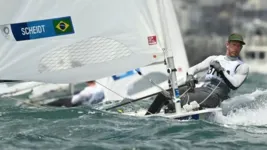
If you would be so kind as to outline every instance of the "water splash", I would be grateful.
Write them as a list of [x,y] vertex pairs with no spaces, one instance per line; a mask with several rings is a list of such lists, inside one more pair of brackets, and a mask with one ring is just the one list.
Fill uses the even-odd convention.
[[267,90],[257,90],[249,94],[246,94],[234,97],[231,101],[245,101],[246,105],[243,105],[243,107],[230,111],[227,116],[225,116],[221,113],[217,113],[213,116],[212,120],[222,126],[235,129],[243,129],[249,132],[254,133],[258,133],[267,134],[267,117],[264,115],[267,114]]

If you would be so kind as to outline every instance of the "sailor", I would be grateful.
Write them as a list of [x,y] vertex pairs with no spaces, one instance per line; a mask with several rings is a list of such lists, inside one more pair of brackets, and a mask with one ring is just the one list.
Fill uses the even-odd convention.
[[103,101],[105,97],[104,91],[102,87],[97,84],[96,85],[96,81],[87,81],[87,87],[85,87],[82,91],[75,95],[70,98],[63,98],[53,102],[46,104],[46,105],[51,106],[55,106],[62,107],[60,106],[71,107],[83,105],[90,105],[97,104]]
[[[247,78],[249,71],[249,66],[240,60],[239,54],[242,48],[245,43],[242,36],[239,34],[233,33],[228,37],[228,41],[226,43],[226,55],[210,56],[203,61],[196,65],[192,67],[188,70],[186,78],[179,85],[185,84],[179,90],[181,94],[185,92],[187,93],[181,97],[181,103],[182,107],[195,101],[200,105],[199,109],[208,108],[213,108],[219,106],[222,101],[229,98],[229,94],[231,90],[235,90],[239,88]],[[174,103],[170,99],[166,97],[162,94],[158,94],[156,98],[148,110],[147,114],[158,113],[164,105],[168,106],[167,112],[174,112]],[[201,87],[195,88],[195,84],[197,80],[193,77],[198,73],[203,71],[207,71],[204,77],[204,83]],[[186,92],[189,87],[191,89]]]

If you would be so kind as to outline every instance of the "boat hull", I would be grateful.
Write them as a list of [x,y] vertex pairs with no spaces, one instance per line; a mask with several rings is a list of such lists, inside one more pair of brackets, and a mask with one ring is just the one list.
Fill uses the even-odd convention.
[[147,110],[142,110],[135,112],[126,113],[122,113],[122,114],[127,115],[141,117],[162,117],[171,119],[184,120],[195,120],[206,119],[212,114],[217,112],[221,112],[223,110],[220,108],[209,108],[205,109],[196,111],[185,112],[177,113],[164,113],[162,110],[161,112],[157,114],[145,115],[146,111]]

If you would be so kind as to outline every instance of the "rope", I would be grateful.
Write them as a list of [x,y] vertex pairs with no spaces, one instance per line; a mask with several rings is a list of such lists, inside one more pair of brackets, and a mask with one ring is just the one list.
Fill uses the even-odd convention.
[[[134,105],[131,98],[128,98],[123,96],[116,92],[104,85],[96,81],[97,83],[108,90],[122,98],[124,100],[129,100],[130,104],[130,105],[134,106]],[[120,112],[121,111],[123,110],[116,110]],[[121,102],[122,102],[122,101],[121,100]],[[140,106],[140,108],[141,108],[141,107]]]
[[[214,92],[220,84],[222,82],[220,79],[220,81],[216,86],[206,98],[202,101],[201,100],[201,104],[200,102],[199,105],[203,104]],[[180,97],[181,97],[187,93],[191,88],[190,86]],[[205,77],[205,74],[199,78],[199,80]],[[189,94],[188,97],[187,102],[188,104],[189,98]]]
[[[181,96],[180,94],[180,98],[186,94],[192,87],[189,87]],[[206,74],[205,74],[198,79],[200,80],[206,76]],[[187,104],[189,100],[189,99],[188,97]]]
[[116,92],[104,85],[99,82],[96,81],[98,84],[107,89],[110,91],[123,99],[127,99],[132,100],[129,98],[127,98],[123,96]]
[[199,105],[203,104],[211,95],[217,88],[221,82],[221,79],[220,81],[212,91],[200,104],[199,102]]

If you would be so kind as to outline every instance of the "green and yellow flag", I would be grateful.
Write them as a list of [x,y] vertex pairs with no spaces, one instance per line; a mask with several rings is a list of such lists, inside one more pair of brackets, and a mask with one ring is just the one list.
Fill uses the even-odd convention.
[[53,24],[54,26],[55,32],[57,35],[60,34],[65,34],[74,33],[74,30],[71,19],[70,17],[66,17],[64,18],[53,20]]

